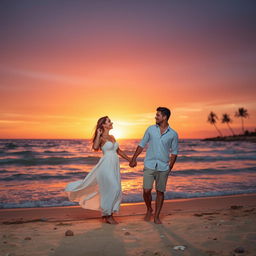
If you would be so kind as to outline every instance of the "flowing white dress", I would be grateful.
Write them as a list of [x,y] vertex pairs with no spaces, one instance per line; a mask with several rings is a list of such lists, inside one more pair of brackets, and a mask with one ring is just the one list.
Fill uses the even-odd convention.
[[67,184],[65,191],[70,201],[74,201],[78,202],[82,208],[101,211],[102,216],[110,215],[114,212],[118,212],[122,198],[122,193],[120,173],[120,168],[119,159],[118,155],[116,151],[118,147],[118,143],[116,142],[106,141],[102,148],[103,154],[99,161],[96,165],[87,175],[83,180],[78,180]]

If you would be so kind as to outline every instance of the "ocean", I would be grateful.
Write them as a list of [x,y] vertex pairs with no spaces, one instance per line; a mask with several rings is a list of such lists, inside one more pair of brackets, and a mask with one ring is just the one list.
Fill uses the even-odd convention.
[[[0,208],[19,208],[65,206],[78,205],[78,203],[69,201],[64,191],[66,184],[77,179],[84,179],[102,156],[102,152],[94,152],[91,148],[90,140],[82,139],[75,139],[71,140],[63,139],[0,139]],[[256,147],[255,143],[236,141],[238,142],[204,141],[197,139],[179,139],[179,154],[172,172],[168,179],[165,199],[189,198],[256,193]],[[134,168],[130,168],[127,161],[120,158],[120,167],[122,183],[123,199],[121,203],[142,202],[143,162],[145,155],[145,149],[138,159],[138,165]],[[135,150],[140,140],[136,139],[119,139],[118,142],[121,149],[131,156]],[[153,188],[153,200],[156,192]]]

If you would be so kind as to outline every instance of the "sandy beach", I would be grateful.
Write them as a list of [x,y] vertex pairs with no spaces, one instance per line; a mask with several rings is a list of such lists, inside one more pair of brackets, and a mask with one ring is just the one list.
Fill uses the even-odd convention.
[[[242,195],[191,199],[173,200],[165,201],[161,215],[163,224],[157,225],[152,221],[146,223],[143,219],[145,208],[144,203],[130,204],[122,204],[120,212],[116,215],[119,225],[110,225],[102,222],[99,212],[85,210],[78,206],[68,207],[5,209],[0,209],[1,229],[1,255],[7,256],[16,255],[108,255],[216,255],[256,255],[256,194]],[[68,230],[72,231],[71,236],[65,235]]]

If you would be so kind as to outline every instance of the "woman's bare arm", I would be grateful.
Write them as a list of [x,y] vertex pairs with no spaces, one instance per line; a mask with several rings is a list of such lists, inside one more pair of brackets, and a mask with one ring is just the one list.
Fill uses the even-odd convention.
[[[118,147],[117,152],[117,154],[121,156],[123,158],[129,162],[131,161],[131,159],[128,155],[127,157],[127,154]],[[115,140],[113,141],[116,141],[115,137],[113,135],[109,135]]]
[[127,157],[127,154],[118,147],[117,152],[117,154],[121,156],[121,157],[125,159],[129,162],[131,161],[131,159],[128,155]]
[[99,150],[101,142],[101,135],[102,131],[99,129],[98,128],[97,133],[95,140],[93,144],[93,149],[95,150]]

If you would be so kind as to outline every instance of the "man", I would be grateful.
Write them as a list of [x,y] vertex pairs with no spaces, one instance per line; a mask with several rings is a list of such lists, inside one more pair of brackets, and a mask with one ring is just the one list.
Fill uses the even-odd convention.
[[[168,122],[171,112],[168,108],[162,107],[158,107],[157,110],[156,117],[155,115],[156,124],[149,126],[145,132],[144,136],[138,146],[134,154],[130,163],[130,167],[135,167],[137,158],[147,144],[149,144],[144,161],[143,180],[143,196],[147,209],[146,216],[145,214],[144,220],[149,221],[152,215],[153,210],[151,205],[152,199],[151,193],[154,181],[155,179],[155,186],[157,194],[156,197],[156,201],[154,217],[154,221],[157,225],[162,223],[159,217],[162,207],[164,200],[164,193],[166,189],[166,184],[170,173],[173,167],[177,157],[178,151],[178,133],[169,126]],[[171,151],[171,158],[170,155],[170,149]]]

